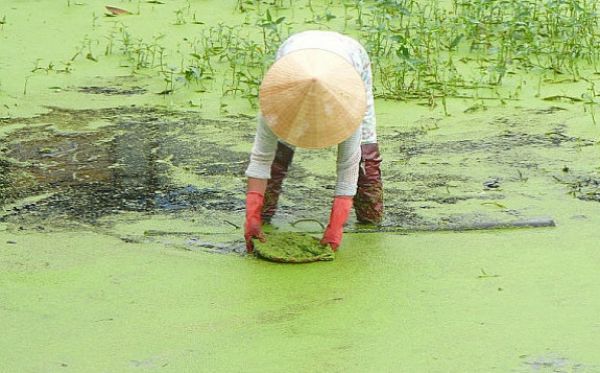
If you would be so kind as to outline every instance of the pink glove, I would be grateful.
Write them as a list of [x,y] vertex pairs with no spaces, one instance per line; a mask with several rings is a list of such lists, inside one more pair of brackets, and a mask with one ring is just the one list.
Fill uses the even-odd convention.
[[321,243],[325,245],[329,244],[335,252],[341,243],[343,232],[343,226],[347,220],[353,203],[352,196],[336,196],[333,203],[329,223],[324,233]]
[[247,193],[246,202],[246,219],[244,228],[245,230],[244,236],[246,243],[246,248],[248,253],[252,253],[254,248],[252,241],[252,238],[258,238],[261,242],[265,242],[265,238],[262,229],[261,212],[264,201],[264,196],[262,193],[255,191],[251,191]]

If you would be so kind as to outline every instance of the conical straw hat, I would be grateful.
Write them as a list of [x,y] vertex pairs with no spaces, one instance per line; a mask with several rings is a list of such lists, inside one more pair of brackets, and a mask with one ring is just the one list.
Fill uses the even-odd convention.
[[364,116],[366,109],[366,94],[364,82],[353,66],[342,57],[334,53],[319,49],[302,49],[290,53],[276,61],[267,72],[260,87],[259,100],[263,118],[276,136],[289,144],[304,148],[321,148],[337,144],[343,141],[356,131]]

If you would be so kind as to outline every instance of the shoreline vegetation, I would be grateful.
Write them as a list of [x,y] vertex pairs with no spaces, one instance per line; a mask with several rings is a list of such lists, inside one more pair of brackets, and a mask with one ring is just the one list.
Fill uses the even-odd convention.
[[[219,91],[222,96],[245,97],[254,108],[261,78],[272,59],[279,44],[292,33],[311,28],[328,29],[348,33],[358,38],[370,54],[373,64],[376,97],[393,100],[427,99],[431,106],[441,104],[446,114],[446,98],[471,98],[475,104],[466,110],[473,111],[484,108],[487,100],[503,101],[519,99],[523,75],[538,81],[538,97],[541,84],[586,81],[587,89],[574,97],[565,95],[547,96],[543,100],[580,102],[589,107],[594,123],[596,123],[594,108],[598,104],[596,82],[600,77],[600,51],[595,42],[600,35],[598,3],[591,1],[453,1],[449,2],[404,0],[350,1],[308,2],[274,1],[267,4],[261,1],[237,1],[235,8],[236,16],[243,20],[241,26],[221,23],[210,26],[199,21],[191,4],[175,11],[175,26],[190,23],[199,25],[199,36],[192,39],[184,37],[178,51],[179,64],[175,65],[175,57],[161,41],[161,34],[149,41],[136,37],[124,21],[115,21],[113,29],[100,40],[85,40],[73,60],[80,56],[93,60],[101,49],[104,55],[117,54],[125,58],[134,71],[148,69],[156,71],[164,79],[165,89],[161,93],[168,94],[184,86],[201,91]],[[501,89],[505,81],[511,90]]]
[[[272,62],[277,47],[289,34],[308,29],[319,29],[343,32],[358,38],[370,54],[373,64],[375,98],[399,101],[416,101],[425,106],[441,108],[445,115],[449,115],[447,100],[456,98],[471,101],[465,112],[484,111],[489,104],[517,101],[530,95],[549,102],[566,102],[580,104],[596,124],[596,110],[600,102],[597,84],[600,79],[600,51],[595,42],[600,36],[600,10],[597,2],[584,0],[484,0],[474,1],[454,0],[294,1],[276,0],[270,1],[240,0],[223,5],[230,21],[212,20],[201,5],[186,1],[176,8],[158,0],[121,2],[116,6],[103,6],[104,15],[94,12],[91,21],[91,33],[86,33],[73,54],[64,56],[62,62],[35,60],[30,77],[43,73],[69,73],[78,68],[79,60],[95,62],[117,56],[119,68],[129,68],[132,74],[147,74],[162,81],[161,95],[169,95],[182,90],[201,95],[219,96],[221,113],[228,114],[227,99],[244,99],[251,109],[256,109],[258,90],[264,72]],[[150,37],[140,30],[140,20],[150,12],[165,13],[163,18],[170,28],[168,34],[157,26]],[[546,94],[541,87],[562,83],[579,83],[576,94]],[[0,13],[3,27],[12,21]],[[27,77],[23,85],[23,95],[28,94]],[[75,7],[83,4],[67,1],[65,6]],[[527,94],[523,85],[529,85]]]

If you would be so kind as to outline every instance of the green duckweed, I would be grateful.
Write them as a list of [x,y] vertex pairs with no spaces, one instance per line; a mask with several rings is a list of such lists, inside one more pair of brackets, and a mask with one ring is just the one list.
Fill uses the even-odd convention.
[[335,258],[335,254],[329,245],[321,245],[317,238],[307,234],[295,232],[274,232],[266,234],[266,242],[261,242],[258,240],[254,240],[255,250],[256,255],[265,259],[277,262],[298,263],[302,263],[320,261],[330,261]]

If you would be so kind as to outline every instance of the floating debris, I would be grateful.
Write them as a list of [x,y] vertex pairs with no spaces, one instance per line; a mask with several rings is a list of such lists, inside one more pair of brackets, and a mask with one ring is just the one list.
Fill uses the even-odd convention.
[[130,14],[132,13],[128,11],[127,10],[112,6],[105,6],[106,10],[110,13],[107,13],[107,16],[113,16]]

